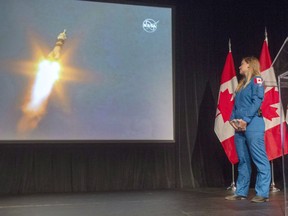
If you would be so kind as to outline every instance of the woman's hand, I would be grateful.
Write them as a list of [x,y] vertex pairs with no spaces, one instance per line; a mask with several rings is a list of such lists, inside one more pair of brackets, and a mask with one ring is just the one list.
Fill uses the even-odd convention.
[[230,121],[229,120],[230,125],[237,131],[245,131],[247,126],[247,124],[244,120],[240,119],[234,119]]
[[238,130],[239,127],[238,124],[239,126],[238,121],[237,119],[232,119],[234,120],[229,121],[230,125],[236,130]]
[[239,119],[238,120],[239,124],[239,128],[241,131],[245,131],[247,126],[247,122],[243,121],[245,120]]

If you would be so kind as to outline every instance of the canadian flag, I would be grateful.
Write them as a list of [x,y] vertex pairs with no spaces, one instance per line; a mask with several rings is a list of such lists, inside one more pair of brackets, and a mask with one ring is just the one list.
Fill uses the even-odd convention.
[[[264,81],[264,85],[266,83],[264,100],[261,107],[265,123],[265,142],[267,155],[269,160],[272,160],[282,156],[282,150],[280,117],[280,107],[279,92],[277,87],[273,86],[269,86],[269,83],[277,83],[274,70],[271,66],[272,62],[271,61],[270,53],[268,47],[267,37],[266,37],[263,44],[259,60],[260,64],[261,75]],[[288,136],[286,132],[286,127],[285,118],[282,123],[284,127],[284,138],[285,142],[284,153],[286,154],[288,153],[287,149],[287,144]]]
[[230,162],[234,164],[238,162],[238,158],[235,145],[234,138],[235,131],[229,122],[232,112],[234,104],[234,100],[233,95],[235,91],[238,83],[231,50],[229,47],[229,52],[226,58],[226,60],[222,74],[221,79],[221,83],[218,98],[218,103],[216,111],[216,115],[215,119],[214,130],[223,147],[226,154]]

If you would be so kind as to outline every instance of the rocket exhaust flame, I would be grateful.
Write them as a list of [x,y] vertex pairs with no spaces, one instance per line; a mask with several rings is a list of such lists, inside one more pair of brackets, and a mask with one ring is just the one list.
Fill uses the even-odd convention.
[[60,67],[59,63],[57,62],[53,62],[46,60],[44,60],[40,62],[38,71],[33,88],[30,102],[27,106],[27,108],[33,110],[37,110],[38,107],[41,106],[42,102],[46,100],[49,96],[52,90],[54,83],[59,79]]
[[48,103],[49,96],[50,96],[53,89],[55,82],[60,78],[60,74],[61,68],[59,62],[57,62],[60,56],[60,52],[66,38],[66,33],[65,29],[64,32],[60,33],[57,39],[55,46],[48,56],[48,60],[44,60],[39,63],[37,72],[34,83],[32,87],[30,96],[28,101],[23,105],[22,110],[23,114],[22,117],[18,123],[18,132],[26,132],[34,129],[38,124],[46,112],[46,108]]

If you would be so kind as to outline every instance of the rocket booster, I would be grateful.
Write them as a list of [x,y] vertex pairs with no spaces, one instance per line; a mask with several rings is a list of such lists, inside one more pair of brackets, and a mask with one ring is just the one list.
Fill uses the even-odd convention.
[[48,55],[48,58],[52,60],[58,60],[60,57],[61,50],[63,45],[64,45],[64,43],[67,38],[66,33],[66,29],[64,29],[64,31],[58,35],[57,40],[53,49]]

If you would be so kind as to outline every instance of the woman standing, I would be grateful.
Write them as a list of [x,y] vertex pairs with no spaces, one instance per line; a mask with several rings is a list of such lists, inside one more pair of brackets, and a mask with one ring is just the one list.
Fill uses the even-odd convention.
[[248,195],[251,175],[251,158],[257,169],[256,185],[255,186],[256,196],[252,198],[251,202],[264,202],[269,201],[269,193],[271,177],[270,166],[265,149],[264,138],[265,125],[260,107],[264,97],[264,90],[263,81],[260,75],[260,65],[258,59],[254,57],[244,57],[239,68],[240,73],[243,77],[237,86],[233,111],[230,120],[230,124],[235,128],[235,144],[239,160],[238,169],[238,176],[236,184],[236,194],[225,197],[226,200],[239,200],[246,199]]

